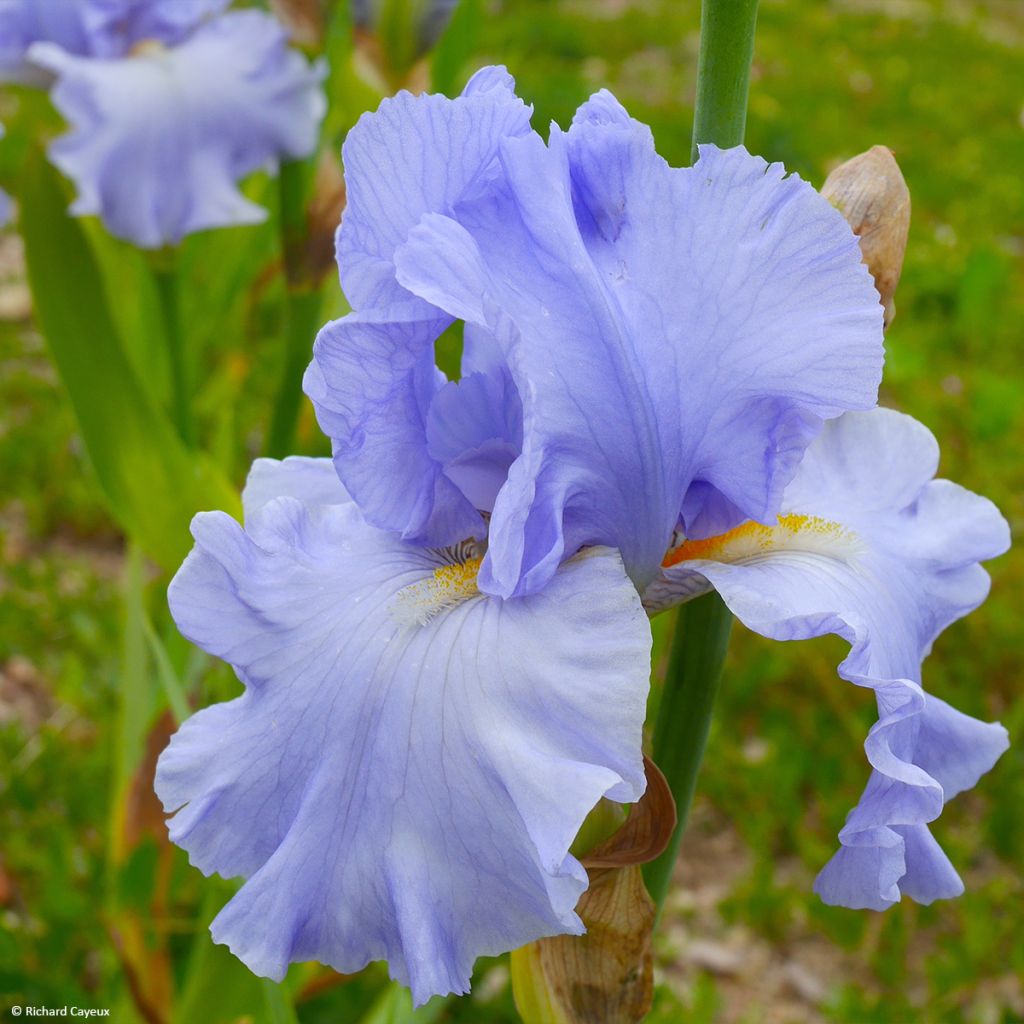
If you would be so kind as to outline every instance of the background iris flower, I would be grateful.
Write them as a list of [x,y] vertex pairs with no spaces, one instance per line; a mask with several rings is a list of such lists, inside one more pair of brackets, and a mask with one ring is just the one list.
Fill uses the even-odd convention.
[[[204,21],[188,36],[167,47],[159,36],[147,36],[126,55],[104,58],[76,55],[55,43],[39,42],[29,48],[29,60],[57,76],[51,99],[72,127],[49,147],[50,158],[78,187],[72,213],[100,215],[110,232],[146,249],[178,243],[186,234],[208,228],[262,221],[267,211],[243,195],[237,184],[245,175],[281,160],[305,157],[315,149],[326,104],[320,83],[326,71],[287,46],[287,35],[274,18],[257,11],[238,11]],[[132,34],[166,25],[160,5],[138,10],[139,24]],[[183,26],[176,22],[172,40]]]
[[36,42],[51,42],[71,54],[104,58],[125,57],[135,45],[143,41],[157,41],[165,45],[173,45],[181,41],[204,19],[227,8],[231,0],[0,0],[0,81],[14,81],[29,84],[45,84],[48,76],[28,56],[29,47]]

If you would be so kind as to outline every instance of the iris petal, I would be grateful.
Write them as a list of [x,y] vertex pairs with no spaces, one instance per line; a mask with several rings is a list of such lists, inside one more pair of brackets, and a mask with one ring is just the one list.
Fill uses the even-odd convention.
[[367,519],[379,528],[393,530],[412,542],[437,545],[451,544],[471,535],[482,536],[485,524],[473,504],[444,472],[444,465],[431,454],[426,430],[432,404],[446,382],[434,364],[433,341],[448,323],[443,319],[421,319],[424,310],[408,303],[350,315],[323,328],[315,341],[314,358],[304,377],[304,389],[316,406],[319,425],[333,441],[334,461],[339,476]]
[[[489,510],[510,461],[518,452],[519,401],[501,362],[488,355],[486,366],[473,367],[473,352],[489,351],[480,331],[467,342],[467,372],[482,372],[489,379],[468,385],[448,385],[434,367],[434,343],[453,319],[402,287],[395,278],[394,256],[424,215],[449,212],[467,195],[484,188],[498,171],[497,153],[503,138],[529,132],[530,109],[515,95],[513,81],[504,69],[491,67],[475,74],[460,97],[398,95],[384,101],[376,112],[363,116],[344,142],[348,205],[336,240],[341,282],[355,313],[327,325],[318,336],[305,384],[323,431],[333,439],[337,472],[371,523],[400,533],[407,541],[447,545],[484,529],[477,509]],[[505,403],[480,420],[480,389]],[[459,451],[451,446],[474,418],[471,442]]]
[[261,457],[253,463],[241,496],[245,517],[253,515],[274,498],[285,496],[295,498],[307,505],[326,505],[343,504],[351,500],[337,476],[331,459],[292,456],[281,460]]
[[382,103],[376,112],[364,114],[346,139],[343,149],[347,189],[347,207],[336,243],[342,285],[351,306],[357,310],[411,300],[409,294],[394,281],[393,254],[426,212],[446,213],[471,190],[480,188],[495,171],[497,150],[503,138],[528,133],[531,110],[514,94],[514,83],[503,67],[488,67],[474,75],[461,96],[453,100],[439,95],[412,95],[404,91]]
[[742,520],[773,516],[803,451],[825,419],[874,404],[881,367],[881,308],[854,237],[841,217],[811,186],[744,152],[705,147],[695,168],[672,169],[655,153],[649,130],[630,120],[609,94],[600,94],[582,109],[567,135],[553,129],[549,147],[535,135],[504,139],[500,149],[503,178],[447,215],[425,216],[396,256],[399,282],[431,305],[486,327],[500,341],[525,408],[522,463],[495,504],[492,534],[507,541],[491,548],[482,579],[487,590],[508,595],[541,585],[558,560],[549,544],[606,543],[620,548],[632,579],[642,588],[655,576],[666,545],[682,514],[689,535],[707,535]]
[[935,439],[920,423],[889,409],[850,413],[828,424],[811,447],[786,493],[778,526],[749,524],[719,538],[687,543],[668,557],[669,567],[647,595],[648,604],[663,604],[673,588],[683,598],[710,583],[747,627],[781,641],[837,633],[851,644],[850,654],[839,667],[839,675],[875,692],[880,717],[864,744],[873,771],[863,795],[840,833],[842,848],[820,875],[815,888],[826,902],[881,909],[899,900],[901,893],[923,902],[958,894],[963,885],[927,829],[950,797],[976,783],[1009,745],[1004,727],[965,716],[921,689],[921,663],[940,631],[985,600],[989,579],[979,562],[1005,552],[1010,538],[1006,522],[990,502],[934,475],[939,458]]
[[0,0],[0,79],[36,85],[48,85],[46,73],[27,59],[27,50],[35,42],[53,43],[70,54],[102,58],[124,57],[135,44],[145,40],[171,45],[179,44],[205,19],[226,9],[231,0]]
[[[353,503],[314,506],[282,496],[248,512],[245,530],[221,513],[205,513],[194,520],[196,547],[171,585],[171,608],[185,636],[233,665],[247,688],[243,697],[202,711],[185,723],[159,761],[156,785],[171,819],[170,834],[201,870],[249,879],[213,922],[212,933],[258,973],[280,979],[291,961],[315,959],[348,973],[381,958],[421,1003],[434,994],[466,991],[474,957],[505,951],[545,935],[583,930],[573,908],[586,883],[585,871],[567,851],[585,815],[602,795],[631,802],[645,787],[640,751],[650,645],[649,625],[617,555],[603,548],[564,564],[543,593],[505,603],[469,589],[417,626],[394,611],[403,594],[432,580],[445,559],[366,525]],[[287,492],[306,487],[309,466],[262,465],[263,482],[275,475]]]

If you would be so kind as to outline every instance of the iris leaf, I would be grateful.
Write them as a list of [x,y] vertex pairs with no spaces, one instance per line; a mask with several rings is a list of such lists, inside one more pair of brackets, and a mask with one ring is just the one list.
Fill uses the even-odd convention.
[[176,570],[192,543],[186,526],[196,510],[215,508],[238,510],[238,494],[208,459],[188,452],[137,376],[123,349],[115,320],[106,301],[102,277],[81,225],[65,213],[66,197],[62,183],[39,150],[29,158],[20,198],[28,274],[38,321],[72,403],[88,455],[115,518],[153,560],[166,570]]

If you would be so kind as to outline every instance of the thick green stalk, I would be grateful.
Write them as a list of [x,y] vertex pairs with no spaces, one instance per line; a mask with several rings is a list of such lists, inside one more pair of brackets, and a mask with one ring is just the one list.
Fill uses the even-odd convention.
[[666,851],[644,867],[645,882],[652,898],[660,909],[664,902],[695,790],[730,634],[732,616],[719,596],[713,593],[689,602],[680,608],[676,621],[671,653],[653,739],[653,759],[667,779],[676,802],[677,825]]
[[[665,899],[696,786],[728,643],[732,616],[717,594],[710,594],[685,604],[678,613],[672,650],[653,738],[653,758],[665,775],[677,804],[677,826],[666,852],[645,867],[645,881],[659,911]],[[703,0],[692,154],[696,160],[698,143],[712,142],[726,149],[743,141],[758,0]]]
[[293,453],[295,434],[302,403],[302,377],[311,357],[313,340],[319,323],[321,300],[319,290],[289,290],[286,301],[286,332],[283,364],[266,444],[266,452],[270,457],[279,459]]
[[308,233],[305,211],[307,164],[301,160],[282,163],[279,176],[281,244],[286,286],[285,335],[280,377],[265,448],[268,456],[282,458],[292,453],[297,422],[301,408],[303,372],[311,356],[312,344],[320,312],[320,295],[315,283],[310,277],[305,254]]
[[753,53],[758,0],[703,0],[702,5],[700,46],[692,150],[692,157],[696,161],[698,143],[713,143],[724,149],[743,144],[750,72]]
[[191,398],[185,348],[181,329],[177,267],[173,252],[165,251],[153,262],[153,271],[162,317],[171,376],[171,403],[172,419],[183,441],[191,446],[194,440],[194,435],[191,412]]

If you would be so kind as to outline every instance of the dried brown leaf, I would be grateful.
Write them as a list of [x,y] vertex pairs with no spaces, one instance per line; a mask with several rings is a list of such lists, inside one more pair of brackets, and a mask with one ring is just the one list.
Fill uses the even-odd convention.
[[655,763],[645,756],[644,760],[647,788],[642,798],[632,809],[625,823],[607,840],[596,847],[581,859],[593,882],[596,874],[595,869],[624,867],[643,864],[655,859],[666,849],[676,825],[676,811],[674,799],[666,779]]

